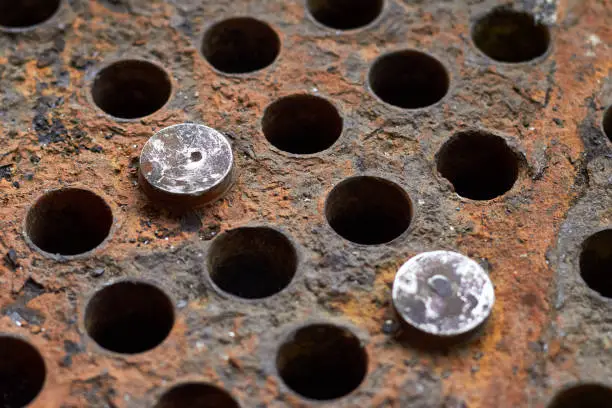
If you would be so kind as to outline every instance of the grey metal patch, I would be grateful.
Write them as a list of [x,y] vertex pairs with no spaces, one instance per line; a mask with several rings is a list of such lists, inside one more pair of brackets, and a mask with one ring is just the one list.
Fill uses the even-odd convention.
[[393,302],[397,311],[408,324],[423,332],[440,336],[453,336],[466,333],[476,328],[485,321],[491,312],[495,299],[493,286],[487,274],[479,264],[464,255],[449,251],[434,251],[419,254],[402,265],[395,277],[392,294]]
[[179,124],[162,129],[147,141],[142,151],[140,159],[140,171],[147,184],[158,193],[165,193],[175,196],[197,196],[207,202],[216,199],[219,195],[219,186],[229,185],[234,164],[234,160],[231,146],[226,137],[216,130],[200,124]]

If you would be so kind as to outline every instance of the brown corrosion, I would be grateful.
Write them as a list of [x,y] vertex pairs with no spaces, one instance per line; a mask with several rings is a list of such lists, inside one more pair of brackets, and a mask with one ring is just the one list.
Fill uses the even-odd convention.
[[[170,385],[190,380],[221,387],[243,406],[300,407],[312,404],[282,384],[273,365],[286,328],[310,320],[338,319],[356,328],[368,354],[368,375],[355,391],[329,405],[369,407],[437,406],[456,407],[543,407],[564,384],[577,381],[606,382],[610,377],[612,341],[603,335],[587,347],[588,335],[610,332],[602,317],[610,314],[610,302],[583,303],[590,294],[571,294],[558,309],[558,268],[580,274],[556,243],[567,216],[596,214],[591,229],[610,226],[610,142],[600,129],[604,108],[611,103],[612,37],[612,0],[515,1],[514,6],[532,13],[551,27],[551,48],[543,57],[524,64],[503,64],[487,59],[470,40],[471,23],[502,1],[386,1],[381,15],[366,28],[340,32],[315,22],[301,1],[130,1],[64,1],[52,20],[28,32],[0,35],[0,257],[0,332],[23,336],[42,353],[47,370],[44,388],[32,407],[150,407]],[[425,351],[414,347],[386,324],[396,322],[391,303],[391,286],[397,269],[412,255],[438,249],[456,250],[483,264],[495,286],[496,307],[478,339],[445,350]],[[160,128],[189,121],[203,123],[225,133],[232,143],[238,172],[234,186],[221,200],[201,210],[177,215],[152,204],[138,186],[138,157],[145,142]],[[163,343],[149,352],[121,356],[96,347],[80,326],[89,294],[120,277],[154,281],[172,296],[177,308],[173,329]],[[276,296],[255,301],[228,297],[214,290],[207,279],[206,262],[211,239],[233,228],[264,224],[282,229],[295,242],[300,264],[291,285]],[[30,249],[22,234],[27,210],[44,192],[65,186],[82,186],[105,198],[115,218],[111,239],[83,260],[50,259]],[[343,239],[325,222],[326,195],[341,181],[356,174],[382,177],[403,186],[415,207],[409,231],[384,245],[364,246]],[[510,191],[490,201],[474,201],[456,196],[449,182],[435,171],[437,151],[457,132],[482,128],[501,136],[521,157],[518,179]],[[298,93],[312,93],[333,102],[343,118],[344,129],[332,148],[302,158],[272,148],[262,132],[263,110],[277,99]],[[116,120],[93,105],[89,91],[97,71],[111,61],[137,58],[151,61],[167,69],[174,87],[169,102],[157,112],[138,120]],[[439,58],[451,78],[448,93],[436,104],[409,112],[387,104],[376,97],[367,84],[370,65],[382,54],[401,49],[416,49]],[[255,73],[221,74],[208,63],[197,48],[206,26],[233,16],[251,16],[269,24],[280,36],[279,58]],[[597,305],[579,313],[570,304]]]

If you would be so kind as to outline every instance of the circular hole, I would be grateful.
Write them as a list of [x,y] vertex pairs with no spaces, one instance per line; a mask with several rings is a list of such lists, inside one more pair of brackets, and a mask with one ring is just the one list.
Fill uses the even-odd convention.
[[292,95],[278,100],[271,104],[265,111],[262,122],[263,133],[269,142],[277,148],[286,152],[297,154],[310,154],[322,151],[332,146],[341,135],[343,127],[343,121],[336,108],[330,102],[320,97],[309,95]]
[[369,82],[372,90],[379,98],[385,102],[398,107],[408,109],[416,109],[430,106],[438,102],[447,94],[450,84],[448,72],[442,63],[435,58],[425,53],[413,50],[406,50],[387,54],[378,58],[371,67],[369,75]]
[[197,151],[191,153],[190,157],[193,162],[197,162],[202,160],[203,157],[201,152]]
[[84,322],[87,333],[97,344],[106,349],[114,352],[126,354],[134,354],[151,350],[163,342],[169,334],[174,324],[174,310],[172,302],[165,293],[155,286],[144,282],[124,281],[107,286],[95,293],[88,303],[85,312]]
[[101,70],[94,80],[92,88],[92,97],[97,106],[111,116],[122,119],[132,119],[141,118],[153,114],[164,106],[171,96],[172,84],[168,75],[162,68],[150,62],[139,60],[122,60],[114,63]]
[[457,194],[463,197],[475,200],[489,200],[504,194],[512,188],[518,178],[519,170],[519,159],[503,138],[483,131],[466,131],[457,133],[443,145],[437,156],[437,169],[440,174],[451,182]]
[[612,107],[608,107],[605,112],[604,114],[603,121],[603,128],[604,132],[608,139],[612,142]]
[[355,243],[366,245],[375,245],[389,242],[398,237],[408,229],[412,218],[412,205],[408,194],[399,186],[392,182],[381,178],[368,176],[358,176],[342,181],[331,191],[326,201],[325,214],[330,226],[340,235],[344,238]]
[[612,389],[603,385],[595,384],[582,384],[568,388],[558,393],[547,407],[550,408],[574,408],[578,407],[583,408],[599,408],[609,406],[610,402],[612,399]]
[[597,233],[591,236],[584,241],[580,258],[580,272],[583,279],[590,288],[598,292],[603,296],[612,299],[612,229],[608,229]]
[[545,54],[549,48],[550,38],[549,30],[545,25],[535,21],[531,14],[505,8],[497,8],[478,20],[474,25],[472,31],[472,36],[474,43],[482,52],[495,61],[511,63],[517,63],[530,61]]
[[278,351],[276,362],[277,369],[281,378],[289,388],[303,397],[315,400],[330,400],[342,397],[350,393],[360,386],[367,374],[368,356],[359,339],[347,329],[328,324],[314,324],[299,329],[282,345]]
[[35,399],[43,388],[46,376],[46,369],[44,361],[37,349],[27,342],[18,338],[6,335],[0,335],[0,407],[22,407],[27,405]]
[[307,0],[307,6],[309,11],[314,18],[320,23],[333,29],[346,30],[359,28],[367,25],[375,20],[382,12],[384,5],[384,0]]
[[203,55],[213,67],[222,72],[239,74],[253,72],[264,68],[272,64],[279,54],[281,45],[279,37],[269,25],[253,18],[242,17],[225,20],[214,25],[208,29],[203,38],[201,51]]
[[26,28],[40,24],[51,18],[58,10],[62,0],[0,0],[0,26],[12,29]]
[[87,253],[102,244],[109,234],[113,223],[113,213],[104,199],[90,191],[76,188],[66,188],[59,190],[52,191],[42,196],[31,208],[26,216],[25,230],[26,234],[34,245],[39,249],[47,253],[65,256],[72,256]]
[[175,386],[165,393],[156,404],[154,408],[185,408],[189,407],[200,408],[239,408],[239,405],[233,397],[226,391],[216,386],[204,383],[187,383]]
[[217,287],[226,292],[241,298],[250,299],[259,299],[271,296],[281,291],[289,285],[296,273],[298,261],[296,251],[289,239],[279,232],[273,229],[265,227],[250,227],[231,230],[217,237],[210,248],[208,260],[208,266],[211,278]]

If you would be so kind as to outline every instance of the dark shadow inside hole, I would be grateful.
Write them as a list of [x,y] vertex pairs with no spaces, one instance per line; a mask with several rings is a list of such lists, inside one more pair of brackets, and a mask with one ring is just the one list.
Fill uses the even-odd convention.
[[331,28],[342,30],[356,29],[367,25],[374,21],[382,12],[384,5],[384,0],[308,0],[307,5],[310,12],[315,19],[322,24]]
[[51,18],[58,10],[62,0],[0,0],[0,26],[14,29],[25,28],[40,24]]
[[607,108],[604,114],[603,121],[603,130],[605,135],[612,143],[612,106]]
[[332,190],[327,199],[325,212],[329,224],[338,234],[348,240],[359,244],[372,245],[387,243],[398,237],[408,229],[412,218],[412,204],[406,192],[399,186],[389,181],[377,177],[361,176],[348,179],[340,183]]
[[113,213],[104,199],[87,190],[72,188],[66,188],[47,193],[38,200],[29,211],[26,220],[26,232],[32,243],[45,252],[67,256],[77,255],[93,250],[107,238],[113,224]]
[[150,350],[162,343],[171,332],[174,322],[174,310],[172,302],[164,292],[151,284],[140,282],[125,281],[113,284],[102,289],[93,296],[87,305],[85,313],[85,327],[90,337],[96,341],[101,347],[114,352],[126,354],[135,354]]
[[372,91],[383,101],[395,106],[407,109],[414,109],[423,108],[435,104],[447,94],[450,84],[449,74],[443,64],[435,58],[427,54],[411,50],[405,50],[392,53],[383,56],[376,60],[370,70],[369,80]]
[[598,292],[603,296],[608,298],[612,298],[612,229],[599,232],[587,238],[583,244],[580,259],[580,272],[583,279],[590,288]]
[[531,14],[501,7],[493,10],[475,23],[472,30],[472,37],[475,44],[482,52],[494,60],[502,62],[513,63],[527,62],[545,54],[549,48],[550,36],[548,28],[543,24],[536,22]]
[[574,408],[578,407],[583,408],[600,408],[610,406],[610,401],[612,401],[612,388],[597,384],[582,384],[567,389],[560,392],[555,396],[547,408]]
[[360,386],[366,376],[368,363],[367,354],[358,338],[347,329],[327,324],[315,324],[299,329],[279,349],[276,360],[277,369],[285,384],[295,392],[304,397],[315,400],[331,400],[345,396]]
[[167,73],[161,68],[150,62],[138,60],[123,60],[107,66],[97,74],[92,87],[92,97],[97,106],[109,115],[122,119],[134,119],[151,115],[163,107],[169,99],[172,91],[171,81]]
[[32,345],[21,339],[8,336],[0,336],[0,407],[7,408],[14,408],[26,406],[36,398],[42,389],[46,378],[46,369],[44,361],[41,355]]
[[208,263],[211,279],[222,290],[233,295],[247,299],[258,299],[271,296],[279,292],[289,285],[295,275],[297,267],[297,254],[292,244],[281,232],[265,227],[240,228],[226,232],[218,237],[211,246]]
[[514,186],[519,174],[519,160],[517,155],[507,144],[503,138],[483,131],[467,131],[455,134],[450,140],[445,143],[437,155],[437,168],[440,174],[452,183],[457,194],[463,197],[475,200],[489,200],[504,194]]
[[310,95],[293,95],[277,100],[266,109],[262,122],[263,132],[269,142],[280,150],[296,154],[311,154],[320,152],[332,146],[341,135],[343,127],[343,121],[336,108],[329,102],[322,98]]
[[201,383],[186,383],[174,387],[163,395],[155,406],[155,408],[187,408],[191,407],[196,408],[239,408],[239,405],[233,397],[226,391],[218,387],[209,384]]
[[211,65],[221,72],[230,73],[247,73],[262,69],[272,64],[279,54],[281,45],[278,35],[268,24],[252,18],[244,17],[225,20],[216,24],[206,31],[202,43],[201,52]]

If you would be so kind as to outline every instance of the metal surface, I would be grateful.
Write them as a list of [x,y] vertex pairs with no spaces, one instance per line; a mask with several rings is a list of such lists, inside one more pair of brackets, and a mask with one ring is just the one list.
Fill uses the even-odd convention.
[[[606,394],[612,384],[612,301],[603,290],[606,252],[586,241],[612,226],[612,114],[604,115],[612,100],[612,2],[608,0],[384,0],[355,18],[355,0],[65,0],[47,21],[14,29],[0,28],[0,333],[21,336],[40,352],[46,367],[45,383],[29,408],[144,408],[154,406],[172,385],[193,381],[219,387],[245,408],[362,407],[541,408],[573,399],[564,389],[599,383]],[[483,266],[495,287],[495,309],[474,341],[424,348],[413,342],[393,305],[392,286],[399,267],[414,255],[442,248],[464,254]],[[219,131],[231,141],[236,170],[233,187],[203,208],[181,212],[145,193],[139,183],[139,156],[148,139],[163,128],[182,123],[203,123]],[[306,398],[286,386],[275,363],[290,328],[317,320],[352,329],[367,356],[367,371],[363,381],[347,395],[334,388],[327,395],[344,395],[326,403]],[[107,352],[90,339],[83,323],[91,292],[121,279],[149,280],[167,293],[175,308],[173,327],[163,342],[148,351],[132,355]],[[217,291],[205,265],[216,237],[244,226],[263,226],[281,229],[298,252],[297,270],[288,287],[270,297],[246,300]],[[29,208],[47,191],[79,186],[93,192],[112,209],[112,229],[102,244],[74,258],[50,257],[30,247],[22,232]],[[266,107],[297,93],[318,96],[330,102],[343,120],[338,139],[302,154],[287,153],[273,146],[262,130]],[[393,65],[375,63],[408,49],[436,58],[447,72],[422,83],[425,99],[410,93],[415,110],[384,102],[404,102],[394,91],[377,96],[371,79],[385,79],[384,90],[405,89]],[[163,90],[155,106],[141,105],[140,92],[126,105],[119,76],[109,75],[108,112],[95,105],[92,86],[102,69],[123,60],[149,61],[167,74],[130,76],[128,91]],[[471,160],[460,160],[472,146],[453,143],[467,132],[499,136],[512,151],[512,160],[494,160],[503,171],[474,170]],[[230,47],[226,41],[204,43],[208,29],[236,17],[249,17],[265,23],[276,35],[244,37],[244,24]],[[399,194],[339,194],[334,188],[366,176],[394,182]],[[437,169],[465,175],[472,195]],[[71,233],[53,233],[48,243],[82,242]],[[332,226],[348,214],[343,224],[358,236],[342,237]],[[130,114],[120,120],[111,113],[127,105]],[[531,16],[515,19],[516,13],[492,13],[501,7]],[[215,68],[211,50],[229,64]],[[83,216],[93,221],[97,213],[85,204]],[[130,304],[128,295],[120,295],[115,304]],[[246,240],[231,251],[242,253]],[[6,0],[7,7],[26,3]],[[535,47],[522,47],[524,37]],[[343,197],[356,197],[352,206]]]
[[470,332],[482,324],[489,316],[492,310],[495,298],[493,286],[487,274],[478,263],[460,254],[448,251],[434,251],[417,255],[402,265],[394,279],[392,297],[395,308],[406,322],[426,333],[439,336],[454,336]]
[[230,143],[221,133],[204,125],[194,124],[178,124],[161,130],[148,140],[140,154],[140,182],[143,189],[153,201],[173,206],[191,207],[206,204],[216,200],[224,194],[233,182],[234,160]]

